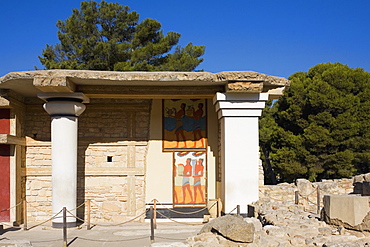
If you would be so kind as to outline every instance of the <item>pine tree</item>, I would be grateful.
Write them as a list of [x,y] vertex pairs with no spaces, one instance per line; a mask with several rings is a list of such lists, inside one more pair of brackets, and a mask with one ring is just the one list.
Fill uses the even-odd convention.
[[130,12],[129,7],[115,3],[88,1],[82,1],[79,9],[73,9],[72,15],[64,21],[57,21],[59,43],[52,45],[47,45],[39,59],[46,69],[61,69],[125,71],[192,71],[203,61],[201,57],[205,50],[205,46],[196,46],[190,43],[184,48],[177,45],[181,34],[174,32],[169,32],[164,35],[159,22],[152,19],[145,19],[139,23],[139,14],[134,11]]
[[307,73],[303,72],[294,73],[290,78],[291,86],[277,102],[264,110],[260,131],[261,135],[260,142],[265,155],[270,160],[274,173],[284,181],[292,181],[297,178],[306,178],[312,181],[316,180],[346,177],[370,171],[370,73],[359,68],[353,69],[339,63],[327,63],[314,66]]

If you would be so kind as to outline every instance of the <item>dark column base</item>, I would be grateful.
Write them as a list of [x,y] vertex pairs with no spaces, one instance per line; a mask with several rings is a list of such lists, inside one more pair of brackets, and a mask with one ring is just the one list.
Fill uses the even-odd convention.
[[[63,223],[53,222],[52,223],[52,227],[55,228],[63,228]],[[73,228],[77,226],[77,223],[75,222],[67,222],[66,225],[67,228]]]

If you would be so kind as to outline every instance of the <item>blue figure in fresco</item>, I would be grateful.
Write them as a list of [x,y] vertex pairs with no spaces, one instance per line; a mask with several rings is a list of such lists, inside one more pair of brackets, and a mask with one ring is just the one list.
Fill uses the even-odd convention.
[[193,109],[192,107],[193,112],[194,124],[193,132],[194,144],[193,148],[196,148],[197,136],[199,136],[199,140],[201,140],[201,147],[204,147],[204,140],[201,131],[201,121],[203,114],[203,103],[199,103],[198,105],[198,109],[196,111],[193,106]]
[[185,116],[186,110],[185,111],[186,105],[185,103],[182,103],[180,107],[180,110],[176,112],[175,117],[177,120],[177,122],[175,132],[177,144],[176,148],[177,147],[178,147],[180,140],[180,136],[182,137],[182,141],[184,141],[185,147],[186,149],[186,138],[184,132],[184,125],[183,121]]

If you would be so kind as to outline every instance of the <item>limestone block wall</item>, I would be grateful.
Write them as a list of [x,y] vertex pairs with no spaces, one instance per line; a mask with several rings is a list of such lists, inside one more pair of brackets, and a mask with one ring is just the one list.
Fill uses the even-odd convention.
[[[91,222],[120,222],[128,220],[142,213],[145,208],[145,164],[148,142],[150,110],[151,100],[106,100],[93,99],[83,114],[79,117],[78,122],[79,127],[77,168],[78,172],[77,206],[91,198],[92,205]],[[39,222],[50,218],[52,209],[51,178],[51,143],[50,139],[51,125],[50,117],[40,105],[28,105],[25,117],[25,134],[27,139],[24,174],[26,200],[28,201],[28,222]],[[78,216],[83,218],[86,211],[82,206],[77,212]],[[142,216],[137,220],[143,220]]]
[[28,176],[26,182],[26,189],[27,211],[27,217],[29,221],[39,222],[44,221],[52,216],[52,201],[51,180],[51,176]]
[[321,207],[324,194],[350,194],[354,192],[354,182],[353,178],[344,178],[342,179],[325,180],[321,182],[311,182],[305,179],[297,179],[295,184],[291,183],[283,183],[275,185],[268,185],[260,186],[259,192],[260,201],[264,202],[268,202],[283,201],[293,203],[295,202],[295,191],[299,191],[298,192],[299,205],[304,205],[307,210],[315,211],[317,207],[317,192],[319,188],[320,200]]

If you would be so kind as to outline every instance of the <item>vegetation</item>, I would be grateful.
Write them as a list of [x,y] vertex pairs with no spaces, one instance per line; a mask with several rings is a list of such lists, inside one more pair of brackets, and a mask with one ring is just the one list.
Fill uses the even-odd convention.
[[318,181],[324,178],[340,178],[370,171],[370,73],[359,68],[353,69],[339,63],[327,63],[314,66],[307,72],[297,72],[290,77],[291,86],[278,101],[274,103],[270,102],[264,111],[260,123],[260,145],[264,155],[264,162],[267,182],[274,183],[275,175],[283,181],[290,182],[297,178],[306,178],[312,181]]
[[205,50],[205,46],[196,46],[190,43],[183,47],[177,46],[181,34],[174,32],[168,32],[165,36],[161,29],[161,25],[158,21],[151,19],[145,19],[139,23],[139,14],[134,11],[129,12],[129,7],[115,3],[88,1],[81,1],[80,10],[74,8],[72,15],[64,21],[59,20],[56,25],[59,29],[58,36],[60,42],[55,45],[47,45],[39,59],[46,69],[63,69],[125,71],[192,71],[203,61],[201,57]]

